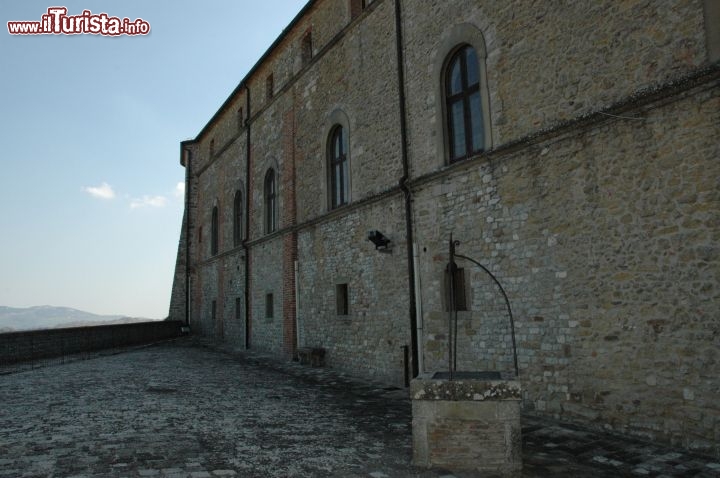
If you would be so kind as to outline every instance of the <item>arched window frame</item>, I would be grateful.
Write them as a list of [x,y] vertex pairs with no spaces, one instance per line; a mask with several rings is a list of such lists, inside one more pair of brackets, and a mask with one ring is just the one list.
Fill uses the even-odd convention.
[[442,116],[442,121],[436,122],[439,136],[444,140],[436,142],[438,149],[438,158],[443,158],[442,166],[467,159],[481,152],[477,151],[461,157],[452,158],[450,120],[446,95],[448,88],[447,84],[448,70],[454,57],[466,46],[470,46],[475,50],[477,62],[479,82],[480,105],[483,128],[483,146],[481,151],[492,150],[493,142],[490,101],[487,70],[486,66],[487,52],[485,40],[481,30],[473,24],[465,23],[452,26],[442,35],[434,65],[435,76],[438,80],[437,85],[436,106],[437,110]]
[[263,183],[264,201],[264,216],[265,232],[267,235],[276,231],[278,224],[278,188],[277,175],[274,168],[269,168],[266,173]]
[[463,160],[477,153],[484,151],[484,129],[480,89],[479,66],[476,50],[471,45],[465,44],[457,48],[450,58],[445,73],[445,95],[449,149],[449,160],[453,162]]
[[334,209],[349,203],[349,188],[350,168],[348,151],[349,141],[347,130],[341,124],[336,124],[331,129],[328,140],[327,150],[328,194],[329,192],[328,202],[330,209]]
[[233,244],[236,248],[241,244],[244,237],[244,230],[243,226],[244,216],[244,204],[242,188],[239,188],[235,193],[233,201]]
[[219,210],[217,204],[213,208],[211,216],[211,239],[210,250],[211,256],[217,255],[219,251]]
[[332,136],[336,127],[341,126],[345,137],[345,143],[346,147],[345,152],[347,159],[347,173],[346,204],[349,204],[353,200],[354,176],[354,168],[352,152],[353,147],[353,132],[356,126],[354,123],[351,123],[352,112],[346,113],[347,109],[347,105],[337,104],[330,111],[326,117],[317,137],[319,150],[323,153],[321,164],[323,169],[320,183],[321,185],[322,196],[326,199],[320,203],[321,208],[320,212],[332,211],[334,209],[332,201],[332,189],[330,160]]

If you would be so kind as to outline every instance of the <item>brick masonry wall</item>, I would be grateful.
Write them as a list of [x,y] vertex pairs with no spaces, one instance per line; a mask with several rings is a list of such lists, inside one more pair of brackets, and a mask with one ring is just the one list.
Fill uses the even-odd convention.
[[0,334],[0,365],[5,365],[40,359],[44,359],[84,352],[94,351],[111,348],[145,344],[180,336],[180,328],[183,323],[176,321],[156,321],[149,322],[88,327],[82,327],[16,332]]

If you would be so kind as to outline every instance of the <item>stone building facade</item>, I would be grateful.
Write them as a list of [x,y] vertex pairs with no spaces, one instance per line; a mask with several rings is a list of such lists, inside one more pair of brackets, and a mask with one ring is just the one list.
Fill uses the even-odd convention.
[[[235,345],[291,358],[299,347],[324,347],[328,366],[402,386],[410,375],[448,368],[448,283],[456,284],[458,370],[513,370],[513,337],[526,410],[720,455],[720,47],[720,8],[714,0],[551,2],[444,0],[311,0],[245,77],[195,139],[181,143],[181,162],[186,170],[186,204],[169,316],[188,322],[194,332],[211,335]],[[449,234],[459,241],[458,252],[483,264],[503,286],[512,307],[514,336],[500,291],[488,275],[469,261],[457,260],[461,269],[452,280],[447,272]],[[390,243],[368,241],[368,231],[379,231]]]

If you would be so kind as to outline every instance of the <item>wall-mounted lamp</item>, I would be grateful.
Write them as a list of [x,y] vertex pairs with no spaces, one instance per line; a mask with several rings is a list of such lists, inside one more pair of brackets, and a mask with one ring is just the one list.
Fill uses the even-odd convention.
[[386,237],[378,230],[372,230],[368,232],[368,238],[375,246],[376,250],[383,252],[391,252],[390,243],[391,241]]

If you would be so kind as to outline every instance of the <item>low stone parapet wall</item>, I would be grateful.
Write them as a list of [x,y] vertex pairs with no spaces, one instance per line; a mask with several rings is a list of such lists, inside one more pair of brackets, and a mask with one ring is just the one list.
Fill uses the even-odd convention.
[[127,324],[38,330],[4,333],[0,333],[0,366],[67,356],[80,353],[145,344],[180,336],[183,323],[178,321],[150,321]]

